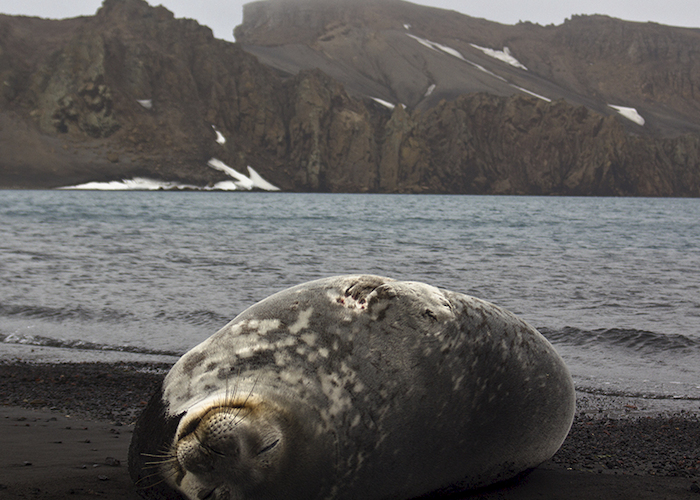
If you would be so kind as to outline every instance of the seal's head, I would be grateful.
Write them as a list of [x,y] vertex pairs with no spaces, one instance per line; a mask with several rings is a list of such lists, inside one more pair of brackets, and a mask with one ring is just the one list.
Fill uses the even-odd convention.
[[289,467],[286,430],[290,430],[289,422],[281,410],[268,402],[257,401],[251,395],[242,401],[209,399],[192,408],[180,421],[170,454],[171,458],[162,465],[162,473],[174,487],[191,499],[224,498],[256,498],[256,490],[269,488],[269,484],[278,484],[280,475],[284,474]]
[[304,407],[267,393],[247,392],[234,397],[227,393],[213,394],[175,417],[169,416],[160,396],[154,397],[137,424],[130,452],[130,472],[143,498],[163,500],[185,499],[194,500],[248,500],[278,498],[306,500],[318,497],[334,479],[334,457],[326,453],[333,448],[334,438],[318,426],[313,414]]

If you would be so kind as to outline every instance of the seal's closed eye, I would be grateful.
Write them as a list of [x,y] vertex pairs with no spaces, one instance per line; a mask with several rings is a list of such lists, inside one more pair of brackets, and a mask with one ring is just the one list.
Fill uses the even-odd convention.
[[277,439],[260,450],[257,454],[257,455],[261,455],[265,453],[270,451],[277,446],[280,440],[278,439]]

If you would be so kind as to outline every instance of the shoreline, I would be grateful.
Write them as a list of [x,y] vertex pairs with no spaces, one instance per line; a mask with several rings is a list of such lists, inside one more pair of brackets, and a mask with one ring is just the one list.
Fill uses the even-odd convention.
[[[5,452],[0,459],[0,497],[7,499],[33,498],[42,499],[84,498],[131,499],[139,498],[129,478],[126,459],[134,422],[169,368],[166,363],[87,363],[41,364],[0,361],[0,446]],[[700,400],[652,400],[619,396],[605,396],[577,391],[577,411],[569,436],[555,456],[521,479],[454,498],[517,499],[543,498],[686,499],[700,500]]]

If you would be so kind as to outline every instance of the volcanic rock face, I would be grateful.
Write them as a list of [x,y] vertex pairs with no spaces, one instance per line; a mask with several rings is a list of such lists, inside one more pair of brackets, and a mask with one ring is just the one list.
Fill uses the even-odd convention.
[[[190,20],[177,20],[164,7],[152,8],[141,0],[108,0],[95,16],[61,21],[0,16],[0,45],[7,56],[0,61],[0,72],[13,83],[0,102],[0,143],[2,147],[0,184],[9,187],[50,187],[90,181],[114,180],[137,175],[201,185],[225,179],[226,175],[207,167],[207,161],[215,156],[245,171],[248,151],[264,150],[264,145],[256,142],[284,132],[278,104],[264,103],[281,97],[282,81],[239,47],[213,38],[211,31]],[[217,143],[213,125],[230,139],[223,145]],[[269,161],[260,162],[263,177]]]
[[235,29],[237,40],[264,62],[282,70],[295,72],[302,68],[319,67],[342,83],[352,95],[373,95],[388,101],[424,109],[432,107],[442,98],[452,99],[457,95],[482,91],[497,95],[507,96],[528,91],[551,100],[563,98],[572,104],[582,104],[603,114],[615,114],[609,104],[636,108],[647,120],[644,129],[630,125],[633,132],[676,136],[681,132],[700,132],[700,30],[626,22],[602,16],[576,16],[562,25],[544,27],[529,23],[507,26],[443,10],[419,6],[396,0],[270,0],[246,5],[244,24]]
[[[287,191],[700,196],[700,31],[628,22],[597,16],[575,18],[560,26],[502,25],[395,0],[301,0],[257,2],[246,6],[235,44],[214,39],[209,29],[138,0],[107,0],[95,16],[59,21],[0,16],[0,187],[46,187],[139,176],[206,186],[224,179],[226,175],[206,165],[214,157],[242,173],[249,164],[267,180]],[[227,139],[217,143],[217,130]]]

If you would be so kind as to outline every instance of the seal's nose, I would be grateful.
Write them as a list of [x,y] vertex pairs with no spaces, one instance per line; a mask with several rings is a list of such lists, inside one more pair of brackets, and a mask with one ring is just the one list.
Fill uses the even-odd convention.
[[177,456],[178,461],[183,469],[196,474],[201,474],[211,472],[215,466],[215,460],[197,440],[194,436],[189,436],[178,443]]
[[210,435],[204,434],[198,429],[198,430],[180,440],[177,447],[177,459],[183,469],[196,474],[204,474],[213,472],[216,469],[219,462],[225,459],[230,462],[235,459],[239,452],[239,447],[236,439],[231,436],[227,437],[225,445],[225,451],[216,447],[222,443],[216,443],[216,439],[212,440]]

